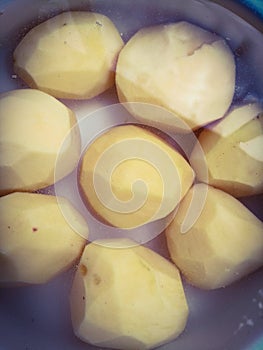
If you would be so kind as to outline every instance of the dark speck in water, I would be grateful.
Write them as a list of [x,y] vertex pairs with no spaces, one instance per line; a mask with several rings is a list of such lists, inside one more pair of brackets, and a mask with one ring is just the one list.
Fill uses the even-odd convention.
[[241,57],[242,56],[246,53],[248,52],[249,46],[247,42],[242,42],[241,45],[240,45],[236,48],[234,52],[237,57]]

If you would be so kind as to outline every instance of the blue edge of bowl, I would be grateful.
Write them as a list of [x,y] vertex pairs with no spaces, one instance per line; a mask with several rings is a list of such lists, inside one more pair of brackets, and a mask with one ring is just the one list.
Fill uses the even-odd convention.
[[247,7],[255,13],[262,19],[263,19],[263,1],[261,0],[237,0],[237,2],[239,2]]
[[[235,0],[238,2],[242,4],[253,12],[257,15],[262,19],[263,19],[263,1],[261,0]],[[252,346],[252,348],[250,344],[249,348],[246,349],[248,350],[262,350],[263,348],[263,334]],[[6,6],[6,5],[15,0],[0,0],[0,5],[2,8]]]

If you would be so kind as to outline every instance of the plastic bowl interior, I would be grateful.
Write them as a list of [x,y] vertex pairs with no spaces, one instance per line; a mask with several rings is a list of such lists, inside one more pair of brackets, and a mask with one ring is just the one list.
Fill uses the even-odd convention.
[[[0,53],[0,92],[26,86],[13,74],[12,61],[12,52],[23,35],[33,26],[49,17],[66,10],[88,10],[102,13],[111,18],[118,28],[125,41],[140,28],[148,25],[186,20],[220,34],[225,38],[235,54],[237,69],[236,90],[234,100],[238,101],[249,95],[263,100],[263,36],[260,32],[237,15],[216,3],[203,0],[132,0],[103,0],[77,1],[57,0],[52,1],[34,0],[0,1],[0,38],[1,42]],[[159,348],[165,350],[242,350],[263,349],[263,270],[261,269],[229,287],[211,291],[203,291],[184,283],[190,310],[190,316],[185,330],[181,336],[173,342]],[[0,288],[0,350],[51,350],[56,349],[73,350],[98,349],[83,342],[74,336],[71,325],[68,298],[74,272],[74,268],[45,285],[16,288]],[[114,88],[93,99],[84,101],[62,100],[66,104],[76,112],[78,119],[89,115],[97,120],[89,125],[91,129],[97,132],[110,126],[106,120],[119,124],[112,114],[105,118],[97,111],[102,107],[108,106],[118,102]],[[263,216],[262,195],[241,199],[261,220]],[[167,249],[161,235],[146,244],[168,257]],[[66,194],[73,178],[69,177],[60,183]],[[54,191],[53,187],[42,192]]]

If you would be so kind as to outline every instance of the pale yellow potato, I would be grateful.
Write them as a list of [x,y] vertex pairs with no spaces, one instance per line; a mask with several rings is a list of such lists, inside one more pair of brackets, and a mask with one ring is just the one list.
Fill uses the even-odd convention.
[[[164,126],[183,132],[189,132],[189,129],[177,125],[176,119],[181,117],[193,130],[223,116],[230,106],[233,97],[235,86],[235,63],[233,54],[224,39],[199,27],[186,22],[179,22],[165,25],[159,25],[141,29],[126,43],[119,56],[116,72],[116,83],[119,98],[121,102],[145,102],[163,107],[174,114],[174,124],[172,116],[164,116],[161,122]],[[150,112],[146,113],[145,109],[133,104],[127,107],[135,117],[151,124],[158,123]]]
[[101,14],[89,12],[72,11],[74,12],[65,12],[50,19],[31,29],[25,36],[14,51],[14,70],[30,87],[39,89],[59,98],[84,99],[93,97],[103,92],[114,84],[115,68],[117,56],[123,45],[122,39],[117,29],[110,19]]
[[194,179],[194,172],[185,159],[171,146],[158,136],[142,127],[131,125],[124,125],[110,129],[96,139],[86,150],[81,161],[79,171],[79,184],[83,199],[102,219],[114,226],[125,228],[136,227],[165,217],[172,212],[191,186]]
[[[227,192],[236,197],[248,196],[258,194],[263,192],[263,111],[261,106],[256,103],[253,103],[233,108],[225,117],[215,124],[203,130],[199,135],[198,140],[203,150],[203,154],[200,154],[199,147],[195,147],[191,155],[190,160],[191,164],[196,172],[198,179],[203,182],[207,182],[211,185]],[[208,177],[205,176],[200,161],[200,157],[206,159],[208,172]]]
[[[69,268],[81,254],[84,248],[88,231],[87,224],[80,214],[76,211],[69,201],[61,197],[57,198],[55,196],[32,193],[22,193],[16,192],[0,198],[0,285],[33,284],[41,284],[47,282],[55,276]],[[67,213],[66,218],[62,213]]]
[[[226,286],[242,278],[248,274],[254,271],[263,265],[263,223],[239,201],[230,195],[218,189],[208,186],[208,190],[203,210],[197,220],[187,232],[182,233],[181,229],[188,209],[190,205],[193,192],[196,191],[196,195],[202,198],[207,188],[206,184],[196,184],[188,193],[183,200],[174,219],[166,231],[167,243],[171,258],[184,275],[188,282],[197,287],[205,289],[214,289]],[[195,216],[195,211],[200,209],[196,207],[192,212]]]
[[188,308],[179,272],[175,265],[171,263],[156,253],[142,246],[135,246],[133,241],[117,239],[110,241],[96,241],[86,246],[73,282],[70,299],[72,322],[75,334],[82,340],[100,347],[107,347],[119,349],[150,349],[175,339],[184,330],[188,315]]
[[[33,191],[50,185],[54,183],[54,172],[56,165],[58,154],[60,158],[56,181],[67,175],[75,168],[79,159],[80,149],[80,139],[79,130],[76,125],[76,118],[73,112],[63,104],[50,95],[35,89],[22,89],[11,91],[0,95],[0,192],[1,195],[11,192],[18,191]],[[63,144],[66,137],[67,141]]]

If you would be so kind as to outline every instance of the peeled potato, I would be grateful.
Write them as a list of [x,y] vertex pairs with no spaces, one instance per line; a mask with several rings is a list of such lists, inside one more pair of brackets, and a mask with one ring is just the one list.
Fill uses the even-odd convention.
[[[72,129],[76,122],[76,118],[73,112],[60,102],[51,96],[38,90],[30,89],[22,89],[20,90],[14,90],[0,95],[0,194],[2,195],[10,192],[19,191],[33,191],[50,185],[54,183],[54,170],[56,166],[57,157],[60,153],[59,171],[57,173],[57,180],[69,174],[75,167],[78,161],[80,152],[80,137],[78,127]],[[67,140],[62,148],[62,143],[67,136]]]
[[59,98],[84,99],[93,97],[103,92],[114,84],[116,58],[123,45],[123,42],[118,31],[110,19],[103,15],[97,13],[72,11],[74,12],[65,12],[46,21],[30,30],[18,45],[14,52],[14,70],[30,87],[39,89]]
[[[80,256],[85,245],[86,241],[83,237],[87,237],[88,232],[88,228],[85,221],[82,217],[65,198],[59,198],[60,206],[55,196],[31,193],[22,193],[16,192],[0,198],[0,284],[4,285],[24,283],[40,284],[48,281],[58,274],[70,267],[76,259]],[[67,213],[66,218],[63,214]],[[70,226],[74,223],[74,227]]]
[[[263,111],[259,104],[253,103],[233,108],[233,110],[217,123],[206,129],[201,132],[198,139],[204,153],[200,155],[197,146],[193,151],[190,160],[199,180],[208,183],[237,197],[252,195],[262,193],[263,189]],[[207,163],[208,173],[208,178],[204,177],[203,169],[200,162],[200,157],[205,157]]]
[[[226,286],[254,271],[263,265],[263,223],[241,203],[236,199],[227,193],[204,184],[196,184],[188,193],[183,200],[173,221],[166,230],[166,234],[169,252],[173,261],[181,271],[189,282],[195,286],[206,289],[213,289]],[[191,228],[185,233],[181,232],[182,225],[191,202],[192,197],[194,190],[199,198],[203,198],[203,193],[208,190],[203,210]],[[193,215],[196,214],[194,209]]]
[[82,340],[100,347],[106,347],[120,349],[151,349],[174,339],[184,330],[188,315],[188,308],[179,272],[175,266],[156,253],[142,246],[128,246],[135,244],[129,240],[120,240],[110,241],[96,241],[86,246],[73,282],[70,298],[72,321],[75,334]]
[[103,219],[115,227],[130,228],[142,225],[165,217],[172,212],[191,186],[194,179],[194,174],[188,163],[178,152],[162,139],[153,133],[141,127],[133,125],[126,125],[112,128],[96,139],[86,150],[80,165],[79,174],[79,184],[84,201]]
[[[235,86],[235,63],[233,55],[223,38],[186,22],[179,22],[165,25],[160,25],[139,30],[128,42],[122,50],[119,56],[116,72],[116,83],[119,98],[121,102],[142,102],[157,105],[165,108],[174,114],[178,118],[182,118],[193,130],[223,116],[230,106],[233,97]],[[151,113],[146,114],[143,107],[131,104],[127,107],[135,117],[146,122],[155,122]],[[184,132],[189,130],[179,126],[169,118],[164,117],[161,123],[165,126]]]

